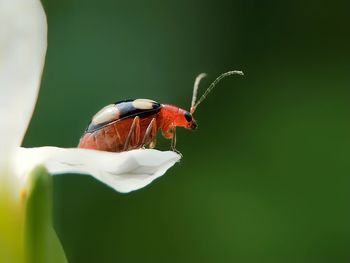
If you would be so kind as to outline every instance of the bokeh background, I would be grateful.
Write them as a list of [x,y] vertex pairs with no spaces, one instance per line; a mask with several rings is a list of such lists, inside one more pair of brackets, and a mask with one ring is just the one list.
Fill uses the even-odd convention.
[[[350,189],[350,125],[349,2],[230,0],[202,1],[185,0],[171,1],[152,0],[144,1],[108,0],[44,0],[44,5],[48,16],[49,32],[49,44],[46,65],[38,104],[25,140],[25,146],[53,145],[63,147],[74,147],[93,114],[107,104],[124,98],[148,98],[189,109],[194,78],[199,72],[207,72],[209,76],[203,83],[204,88],[219,74],[232,69],[244,70],[245,78],[237,76],[225,79],[199,108],[195,116],[199,124],[197,132],[178,130],[178,147],[184,158],[164,176],[146,188],[130,194],[120,194],[87,176],[60,176],[54,178],[54,224],[70,262],[142,262],[146,263],[169,262],[350,262],[350,215],[349,211]],[[159,149],[169,149],[169,141],[159,139]]]

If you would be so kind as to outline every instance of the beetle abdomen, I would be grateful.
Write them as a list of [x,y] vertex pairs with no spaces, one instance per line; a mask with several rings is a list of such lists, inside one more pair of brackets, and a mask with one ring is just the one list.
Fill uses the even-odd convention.
[[136,149],[143,146],[143,141],[147,128],[150,124],[153,118],[156,118],[156,115],[152,118],[146,118],[140,119],[138,126],[136,129],[137,131],[131,136],[130,141],[126,149],[125,148],[125,144],[131,128],[134,118],[129,118],[124,120],[120,122],[116,122],[93,132],[86,132],[80,140],[78,147],[82,148],[100,150],[114,152],[120,152],[126,150]]
[[[106,151],[119,152],[125,150],[129,150],[142,147],[144,137],[146,130],[152,119],[156,117],[161,108],[161,104],[147,99],[139,99],[135,100],[127,100],[108,105],[96,113],[80,141],[78,147],[81,148],[93,149]],[[125,146],[133,121],[138,115],[139,121],[126,147]]]

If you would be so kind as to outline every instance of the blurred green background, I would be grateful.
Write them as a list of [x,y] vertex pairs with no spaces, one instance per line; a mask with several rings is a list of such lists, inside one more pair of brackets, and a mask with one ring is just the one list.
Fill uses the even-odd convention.
[[[349,14],[350,2],[236,0],[199,1],[187,0],[174,1],[78,0],[45,0],[44,5],[48,16],[49,32],[49,45],[42,87],[36,110],[25,140],[25,146],[53,145],[63,147],[74,147],[93,114],[108,103],[127,98],[148,98],[189,109],[195,75],[205,71],[210,75],[203,83],[204,88],[220,73],[233,69],[244,70],[245,78],[237,76],[225,79],[199,108],[195,115],[200,127],[195,133],[179,129],[177,146],[184,158],[164,176],[146,188],[130,194],[119,194],[88,176],[60,176],[54,178],[54,224],[70,262],[148,262],[152,263],[163,262],[350,262],[350,214],[349,210],[350,188],[350,114]],[[158,149],[168,149],[171,142],[160,139]]]

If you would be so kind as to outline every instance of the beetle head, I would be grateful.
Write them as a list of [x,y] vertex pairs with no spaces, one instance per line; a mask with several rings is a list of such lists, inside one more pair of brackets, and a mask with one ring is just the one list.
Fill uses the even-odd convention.
[[188,129],[196,130],[195,129],[197,128],[197,124],[191,113],[187,111],[185,111],[184,115],[186,126],[184,126]]

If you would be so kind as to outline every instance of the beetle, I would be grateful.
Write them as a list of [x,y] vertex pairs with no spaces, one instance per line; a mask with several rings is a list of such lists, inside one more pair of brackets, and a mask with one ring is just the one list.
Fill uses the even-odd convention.
[[243,71],[230,71],[222,74],[213,81],[198,101],[196,102],[199,82],[207,75],[203,73],[197,76],[194,84],[192,100],[190,111],[168,104],[161,104],[155,101],[147,99],[132,99],[119,101],[106,106],[95,114],[80,140],[78,148],[82,148],[99,150],[113,152],[119,152],[146,147],[153,148],[156,146],[156,138],[159,128],[162,132],[163,137],[171,140],[171,150],[177,152],[176,148],[176,127],[183,127],[187,129],[193,130],[197,128],[197,124],[193,116],[198,106],[218,83],[221,79],[234,74],[243,75]]

